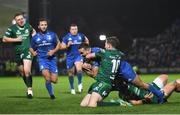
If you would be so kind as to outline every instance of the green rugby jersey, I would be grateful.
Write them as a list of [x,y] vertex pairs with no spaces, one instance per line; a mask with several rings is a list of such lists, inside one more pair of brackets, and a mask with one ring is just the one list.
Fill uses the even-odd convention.
[[19,54],[25,51],[28,51],[30,46],[30,40],[32,36],[31,36],[33,29],[29,23],[25,23],[24,27],[20,27],[17,25],[16,24],[11,26],[12,27],[9,27],[5,33],[4,37],[5,35],[5,37],[16,38],[19,36],[21,36],[23,40],[22,42],[16,42],[12,43],[15,45],[15,53],[18,54]]
[[96,57],[101,59],[100,66],[98,72],[98,74],[97,74],[95,79],[98,81],[103,81],[109,84],[111,84],[111,80],[115,80],[114,79],[117,73],[118,67],[119,69],[120,61],[121,59],[124,54],[121,52],[117,50],[102,50],[101,52],[95,53],[95,55]]
[[[151,93],[149,90],[141,89],[131,84],[128,84],[128,91],[133,94],[135,94],[138,98],[142,100],[145,99],[145,96]],[[149,100],[150,101],[145,103],[158,103],[158,99],[156,95],[153,94],[153,97]],[[160,90],[157,86],[157,85],[153,83],[153,85],[159,89]]]

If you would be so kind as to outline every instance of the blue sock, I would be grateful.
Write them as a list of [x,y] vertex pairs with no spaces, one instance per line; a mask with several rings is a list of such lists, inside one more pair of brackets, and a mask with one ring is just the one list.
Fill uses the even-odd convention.
[[159,90],[157,89],[152,85],[150,83],[148,89],[154,94],[159,97],[162,97],[163,95],[163,93]]
[[53,95],[54,95],[52,88],[52,86],[51,82],[46,82],[45,84],[50,96]]
[[82,83],[82,78],[83,74],[82,71],[78,71],[80,72],[77,72],[78,84],[78,85]]
[[74,89],[74,77],[73,76],[69,76],[69,81],[71,89]]

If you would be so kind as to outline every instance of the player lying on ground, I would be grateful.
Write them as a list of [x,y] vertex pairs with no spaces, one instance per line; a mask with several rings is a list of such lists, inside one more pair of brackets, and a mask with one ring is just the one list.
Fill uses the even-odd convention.
[[[124,100],[136,105],[139,104],[157,103],[158,103],[158,97],[148,90],[141,89],[132,84],[127,82],[126,80],[122,79],[122,77],[116,77],[115,82],[115,90],[119,90],[119,96]],[[168,79],[168,75],[164,74],[162,74],[155,78],[154,80],[151,84],[159,90],[162,90],[164,92],[165,96],[164,98],[167,99],[174,91],[176,92],[180,92],[180,79],[178,79],[173,82],[171,82],[167,84]]]

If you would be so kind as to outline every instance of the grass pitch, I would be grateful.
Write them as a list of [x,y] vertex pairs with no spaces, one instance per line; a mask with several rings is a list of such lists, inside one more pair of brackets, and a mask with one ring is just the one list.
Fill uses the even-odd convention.
[[[27,99],[25,95],[25,86],[22,79],[19,77],[2,77],[1,75],[0,80],[0,114],[31,114],[35,113],[40,114],[73,114],[71,113],[78,114],[140,114],[138,113],[147,114],[156,114],[154,113],[163,114],[179,114],[180,112],[180,94],[176,93],[173,93],[171,97],[168,99],[168,103],[160,105],[158,104],[148,105],[140,105],[131,107],[115,106],[107,107],[87,108],[83,108],[79,106],[80,102],[82,99],[86,94],[89,87],[94,81],[92,78],[88,77],[84,77],[83,80],[84,86],[84,90],[82,94],[71,95],[70,93],[68,80],[67,76],[61,76],[60,75],[58,84],[54,85],[53,86],[56,98],[55,100],[50,100],[48,93],[45,87],[44,80],[44,78],[40,77],[35,77],[33,78],[33,82],[34,98],[32,99]],[[157,75],[142,75],[142,79],[147,82],[151,82]],[[111,99],[117,99],[118,97],[118,93],[116,92],[112,92],[105,100],[105,101],[109,101]],[[169,75],[169,81],[172,81],[176,79],[180,78],[180,74],[175,74],[173,75]],[[75,77],[75,82],[77,87],[77,80]]]

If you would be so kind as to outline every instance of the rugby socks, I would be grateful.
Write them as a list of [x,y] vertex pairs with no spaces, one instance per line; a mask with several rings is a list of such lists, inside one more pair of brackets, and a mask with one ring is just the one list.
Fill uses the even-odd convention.
[[31,75],[27,77],[26,78],[26,83],[27,87],[32,87],[32,76]]
[[46,83],[45,84],[47,89],[50,96],[54,95],[52,88],[52,86],[51,82],[46,81]]
[[161,98],[163,98],[163,93],[159,90],[157,89],[152,85],[150,83],[148,88],[152,93]]
[[82,71],[78,71],[80,72],[77,72],[78,84],[79,86],[82,82],[82,78],[83,74]]
[[27,84],[26,80],[26,76],[22,76],[24,82],[27,87],[28,87]]
[[97,106],[120,106],[120,103],[118,102],[105,102],[101,101],[103,102],[97,102]]
[[69,76],[69,81],[71,90],[72,89],[74,89],[74,77],[73,76]]

